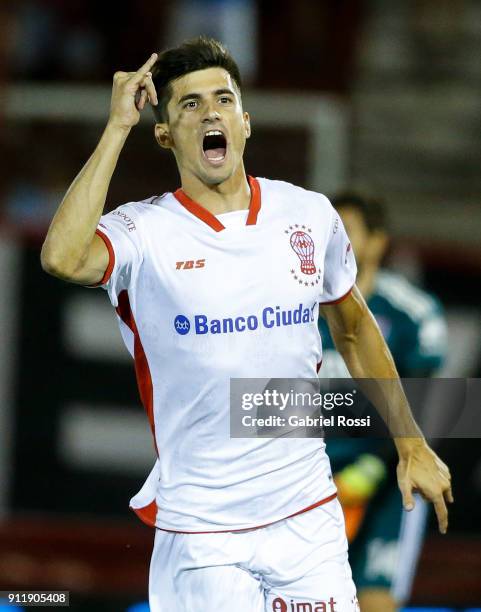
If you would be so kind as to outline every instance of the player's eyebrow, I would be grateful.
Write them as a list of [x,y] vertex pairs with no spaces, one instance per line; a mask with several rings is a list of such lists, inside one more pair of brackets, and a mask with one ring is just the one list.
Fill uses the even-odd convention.
[[188,93],[180,98],[178,102],[178,104],[182,104],[184,101],[194,99],[201,99],[201,94],[197,93]]
[[222,88],[220,89],[219,89],[214,92],[216,96],[217,95],[228,94],[233,96],[235,95],[233,91],[231,89],[227,88]]
[[[179,105],[188,100],[200,100],[202,97],[202,95],[198,93],[188,93],[180,98],[177,104]],[[218,96],[219,95],[226,94],[234,96],[234,92],[228,88],[223,88],[215,90],[214,95]]]

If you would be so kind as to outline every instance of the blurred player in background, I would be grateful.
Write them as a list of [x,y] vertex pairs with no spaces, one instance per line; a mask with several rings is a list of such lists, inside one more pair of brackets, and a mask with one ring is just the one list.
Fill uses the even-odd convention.
[[[150,57],[138,71],[115,73],[109,121],[97,147],[69,189],[52,222],[41,252],[42,265],[48,272],[71,282],[104,288],[117,312],[123,339],[134,358],[140,393],[150,422],[158,459],[144,486],[132,504],[144,521],[157,528],[149,580],[150,611],[283,612],[315,608],[327,612],[355,612],[359,608],[348,562],[344,522],[322,440],[286,438],[254,439],[230,438],[230,379],[235,378],[315,378],[322,351],[317,321],[320,304],[352,375],[394,379],[395,418],[407,427],[412,437],[394,439],[399,456],[398,475],[405,508],[413,508],[413,490],[420,489],[435,505],[441,532],[447,532],[447,502],[452,501],[449,470],[427,444],[413,419],[386,344],[355,283],[356,262],[342,223],[326,197],[283,182],[247,177],[242,159],[251,130],[249,114],[243,110],[238,66],[224,48],[214,40],[201,38]],[[124,144],[149,99],[155,110],[157,143],[175,155],[182,187],[176,191],[127,204],[102,217],[109,185]],[[299,257],[299,249],[308,250],[309,257]],[[292,321],[296,311],[303,317]]]
[[[391,442],[354,438],[332,439],[327,441],[328,453],[338,489],[338,494],[345,511],[347,532],[351,543],[349,556],[362,612],[392,612],[408,599],[422,542],[427,515],[427,504],[419,496],[415,509],[410,513],[402,513],[401,498],[393,468],[395,458]],[[401,377],[431,377],[442,364],[447,348],[447,330],[440,303],[435,297],[414,286],[402,276],[380,267],[388,245],[388,234],[385,212],[380,202],[355,192],[346,192],[334,198],[331,203],[339,213],[352,244],[358,265],[357,283],[387,342]],[[342,378],[350,376],[341,355],[336,351],[326,321],[320,317],[319,324],[323,347],[323,363],[319,376],[330,378]]]

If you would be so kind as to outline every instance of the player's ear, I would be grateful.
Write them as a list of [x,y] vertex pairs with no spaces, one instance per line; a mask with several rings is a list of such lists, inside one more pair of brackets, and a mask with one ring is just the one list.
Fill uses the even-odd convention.
[[384,231],[380,230],[375,230],[372,234],[370,240],[371,244],[372,256],[377,262],[381,262],[382,259],[386,252],[389,245],[389,241],[388,236]]
[[249,138],[251,134],[250,116],[249,115],[247,112],[244,112],[243,115],[244,124],[245,128],[245,132],[246,138]]
[[169,127],[167,123],[157,123],[154,130],[155,138],[157,142],[162,148],[171,149],[173,146],[173,140],[170,133]]

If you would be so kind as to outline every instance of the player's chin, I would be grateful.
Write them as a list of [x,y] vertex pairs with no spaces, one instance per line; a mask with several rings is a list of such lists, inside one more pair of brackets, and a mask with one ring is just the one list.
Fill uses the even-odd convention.
[[223,165],[211,166],[212,165],[207,166],[203,165],[203,169],[202,173],[204,183],[213,185],[221,183],[227,180],[231,177],[233,173],[233,169],[230,164],[221,164]]

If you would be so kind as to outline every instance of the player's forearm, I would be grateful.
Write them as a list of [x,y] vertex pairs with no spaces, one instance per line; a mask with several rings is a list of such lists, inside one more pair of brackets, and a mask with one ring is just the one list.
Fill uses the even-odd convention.
[[42,248],[41,257],[42,267],[48,272],[60,277],[67,278],[80,268],[84,262],[104,208],[109,185],[120,154],[130,130],[117,127],[109,123],[106,128],[94,152],[71,185],[59,207],[51,223]]
[[[358,380],[363,391],[375,407],[387,425],[394,439],[398,452],[406,448],[408,438],[417,439],[422,439],[422,434],[413,417],[407,399],[405,395],[391,354],[375,320],[369,310],[366,308],[360,313],[355,331],[351,333],[343,333],[334,331],[334,340],[339,351],[342,355],[352,377],[356,379],[369,379],[364,382]],[[402,442],[405,437],[406,443]]]

